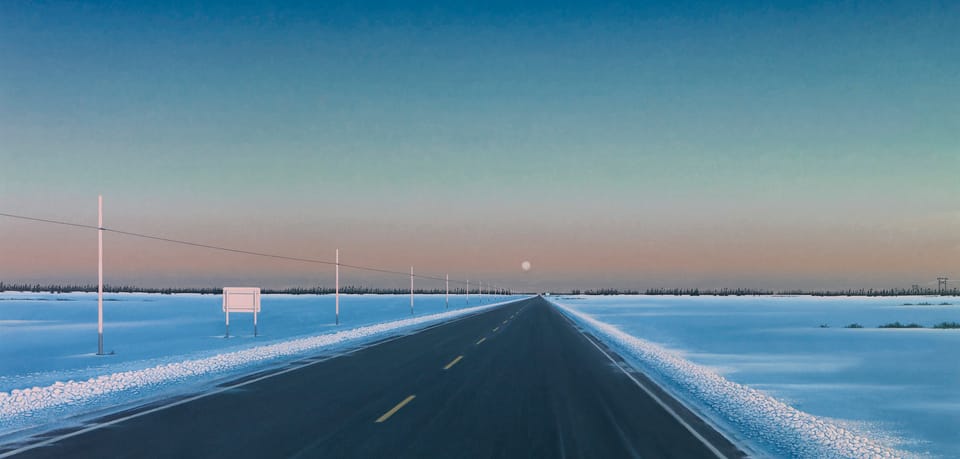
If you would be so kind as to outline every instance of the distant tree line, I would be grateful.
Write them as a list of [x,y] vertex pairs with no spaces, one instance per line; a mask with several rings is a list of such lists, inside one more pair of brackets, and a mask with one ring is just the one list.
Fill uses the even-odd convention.
[[773,295],[777,293],[769,290],[743,288],[733,289],[709,289],[701,290],[697,288],[687,289],[676,288],[672,289],[659,288],[657,289],[647,289],[644,294],[651,295],[681,295],[698,296],[702,295],[725,296],[767,295]]
[[[0,280],[0,292],[8,291],[44,293],[59,293],[98,292],[98,286],[93,284],[49,284],[5,283]],[[222,294],[223,287],[175,288],[161,288],[139,287],[127,285],[117,286],[104,284],[104,293],[134,293],[179,294],[185,293],[200,294]],[[335,293],[335,288],[320,286],[313,287],[295,287],[279,289],[263,288],[260,293],[267,294],[318,295]],[[402,288],[378,288],[358,286],[342,286],[339,292],[345,294],[409,294],[411,290]],[[445,294],[445,289],[414,289],[414,294]],[[450,289],[451,294],[466,294],[466,288]],[[479,289],[471,289],[470,294],[479,294]],[[514,294],[508,290],[503,294],[510,295]],[[484,295],[492,293],[484,290]]]
[[[938,291],[936,288],[894,288],[892,289],[853,289],[833,291],[814,291],[802,294],[807,294],[815,296],[900,296],[923,295],[941,295],[956,296],[960,295],[960,289],[956,288],[952,288]],[[783,293],[787,295],[793,293]]]
[[[646,289],[643,293],[647,295],[701,296],[699,295],[726,296],[781,295],[805,295],[826,297],[835,296],[892,296],[937,295],[960,296],[960,287],[939,291],[935,288],[919,288],[912,288],[825,290],[778,290],[739,288],[735,289],[661,288]],[[97,292],[97,284],[51,284],[7,283],[0,281],[0,291],[10,291],[48,293]],[[157,288],[123,285],[119,286],[104,284],[104,293],[140,293],[173,294],[187,293],[200,294],[222,294],[222,287],[168,288]],[[293,287],[280,289],[262,288],[262,294],[305,294],[314,295],[331,294],[335,292],[333,287],[317,286],[311,287]],[[403,288],[382,288],[359,286],[342,286],[339,291],[344,294],[409,294],[410,290]],[[636,295],[642,293],[638,290],[609,288],[602,289],[574,289],[569,292],[574,295]],[[414,294],[445,294],[444,289],[415,289]],[[449,290],[451,294],[464,295],[467,289],[456,288]],[[480,292],[474,288],[469,293],[474,296]],[[511,295],[515,292],[506,290],[505,295]],[[492,293],[485,290],[484,294]]]
[[585,295],[635,295],[639,294],[639,290],[623,290],[611,288],[604,289],[600,289],[592,290],[590,289],[582,291],[578,289],[571,290],[571,294],[576,295],[584,294]]
[[[843,290],[778,290],[739,288],[735,289],[663,288],[652,288],[644,291],[646,295],[698,296],[702,295],[723,296],[785,295],[783,296],[804,295],[827,297],[834,296],[898,296],[937,295],[960,296],[960,289],[955,288],[939,291],[934,288],[851,289]],[[623,290],[612,288],[587,290],[573,289],[570,293],[574,295],[634,295],[640,292],[636,290]]]

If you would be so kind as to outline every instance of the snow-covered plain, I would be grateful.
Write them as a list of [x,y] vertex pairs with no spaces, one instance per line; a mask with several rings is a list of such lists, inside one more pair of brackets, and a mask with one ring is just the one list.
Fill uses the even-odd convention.
[[340,326],[334,324],[334,298],[330,295],[263,295],[257,338],[253,337],[252,314],[231,314],[230,339],[224,339],[224,319],[220,295],[181,295],[119,294],[105,295],[104,350],[113,355],[95,356],[97,341],[97,303],[95,294],[44,294],[4,292],[0,294],[0,436],[55,426],[66,418],[82,418],[85,414],[106,412],[148,400],[188,392],[223,379],[321,352],[332,352],[482,310],[499,302],[521,297],[484,297],[482,306],[474,294],[468,305],[464,296],[451,295],[449,311],[443,295],[417,295],[412,317],[407,295],[341,295]]
[[[960,457],[960,330],[928,328],[940,322],[960,322],[960,298],[940,297],[736,297],[642,296],[573,296],[552,298],[569,316],[602,339],[676,395],[743,442],[771,455],[787,457],[876,457],[919,456]],[[879,325],[894,322],[923,324],[925,329],[879,329]],[[843,328],[853,322],[865,326],[859,329]]]

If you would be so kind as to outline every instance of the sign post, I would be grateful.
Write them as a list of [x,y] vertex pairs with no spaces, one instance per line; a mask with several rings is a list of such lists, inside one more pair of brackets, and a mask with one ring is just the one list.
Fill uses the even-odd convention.
[[224,287],[223,292],[223,310],[225,314],[226,336],[229,337],[229,321],[231,312],[236,312],[253,313],[254,331],[254,336],[258,336],[257,323],[257,316],[260,311],[260,288],[256,287]]

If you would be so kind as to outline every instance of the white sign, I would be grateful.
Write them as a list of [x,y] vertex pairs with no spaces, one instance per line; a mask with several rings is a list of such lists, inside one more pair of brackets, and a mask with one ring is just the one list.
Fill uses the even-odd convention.
[[253,313],[254,332],[254,336],[257,336],[257,315],[260,311],[260,288],[254,287],[224,287],[222,309],[225,314],[226,337],[229,337],[230,312],[236,312]]
[[223,292],[223,301],[222,310],[225,312],[260,312],[260,288],[254,287],[224,287]]

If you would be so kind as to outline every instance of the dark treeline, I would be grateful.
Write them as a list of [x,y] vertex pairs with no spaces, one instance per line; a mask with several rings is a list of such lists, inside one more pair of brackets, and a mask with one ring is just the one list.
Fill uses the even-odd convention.
[[[647,295],[698,296],[702,295],[725,296],[782,295],[839,296],[892,296],[937,295],[960,296],[960,289],[956,288],[939,291],[934,288],[851,289],[843,290],[786,290],[744,289],[652,288],[641,292]],[[39,292],[48,293],[97,292],[97,286],[93,284],[48,284],[8,283],[0,282],[0,291]],[[222,287],[177,288],[154,288],[125,285],[121,286],[104,285],[104,293],[141,293],[174,294],[186,293],[201,294],[222,294]],[[263,288],[262,294],[310,294],[314,295],[335,293],[332,287],[315,286],[277,289]],[[401,288],[379,288],[359,286],[343,286],[339,291],[344,294],[409,294],[409,289]],[[575,295],[638,295],[640,290],[605,288],[584,290],[574,289],[569,292]],[[414,289],[415,294],[445,294],[443,289]],[[451,294],[465,295],[466,290],[462,288],[450,289]],[[477,289],[470,289],[470,294],[475,295],[479,293]],[[511,295],[514,292],[507,290],[502,294]],[[483,294],[492,294],[485,290]]]
[[[807,294],[815,296],[899,296],[922,295],[941,295],[956,296],[960,295],[960,289],[954,288],[942,290],[938,290],[934,288],[900,289],[895,288],[893,289],[860,289],[858,290],[852,289],[836,291],[815,291],[801,294]],[[787,292],[785,294],[796,294]]]
[[[694,296],[704,295],[727,296],[760,295],[773,295],[779,293],[767,290],[742,289],[701,290],[697,288],[673,288],[669,289],[665,288],[656,288],[654,289],[647,289],[643,293],[647,295],[672,295],[679,296],[683,295]],[[625,290],[610,288],[605,289],[585,290],[574,289],[570,292],[575,295],[583,294],[586,295],[635,295],[640,294],[640,290]]]
[[[48,285],[20,283],[8,283],[0,282],[0,292],[6,291],[50,293],[98,292],[97,285],[90,284],[80,285],[58,284]],[[223,287],[178,288],[150,288],[125,285],[121,286],[108,285],[104,284],[104,293],[135,293],[180,294],[184,293],[201,294],[222,294]],[[298,295],[305,294],[309,295],[332,294],[336,292],[334,288],[319,286],[313,287],[296,287],[280,289],[261,288],[261,294],[289,294]],[[345,286],[340,288],[340,293],[345,294],[410,294],[410,289],[396,288],[391,289],[356,286]],[[414,289],[414,294],[444,294],[446,290],[440,289]],[[466,294],[466,288],[450,289],[450,294]],[[478,289],[471,289],[469,294],[479,294]],[[507,291],[503,294],[509,295],[513,292]],[[484,290],[484,295],[492,293]]]
[[[648,295],[684,295],[697,296],[701,295],[724,296],[771,295],[805,295],[826,297],[833,296],[902,296],[929,295],[945,295],[956,296],[960,295],[960,289],[956,288],[938,291],[934,288],[924,288],[858,289],[836,290],[780,290],[750,289],[682,289],[678,288],[672,289],[658,288],[660,289],[647,289],[644,293]],[[590,290],[583,294],[592,294]],[[611,294],[609,293],[595,293],[599,294]]]
[[607,289],[587,290],[582,291],[578,289],[571,290],[571,294],[576,295],[584,294],[585,295],[636,295],[640,292],[636,290],[624,290],[608,288]]
[[[735,289],[711,289],[685,288],[652,288],[644,291],[644,295],[651,295],[698,296],[702,295],[717,296],[743,296],[766,295],[798,296],[803,295],[828,297],[833,296],[900,296],[937,295],[960,296],[960,289],[956,288],[939,291],[933,288],[887,289],[858,289],[836,290],[782,290],[748,289],[741,288]],[[608,288],[604,289],[589,290],[572,289],[569,294],[578,295],[636,295],[641,293],[637,290]]]
[[734,289],[709,289],[701,290],[697,288],[689,289],[682,289],[678,288],[672,289],[658,288],[660,289],[647,289],[644,294],[651,295],[685,295],[696,296],[703,295],[726,296],[764,295],[771,295],[778,294],[773,291],[757,289],[746,289],[742,288]]

